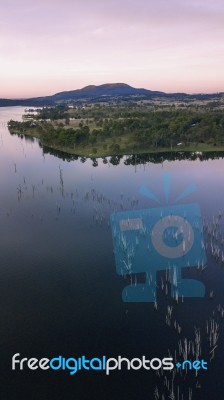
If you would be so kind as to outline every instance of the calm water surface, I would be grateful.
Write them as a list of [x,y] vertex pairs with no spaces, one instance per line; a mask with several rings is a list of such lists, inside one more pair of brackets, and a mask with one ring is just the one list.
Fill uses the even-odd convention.
[[[169,394],[164,385],[164,378],[151,371],[113,373],[107,378],[103,372],[81,373],[71,377],[67,371],[61,372],[11,371],[11,358],[14,353],[20,353],[22,357],[50,358],[54,356],[77,357],[84,354],[90,357],[116,357],[120,355],[130,358],[146,355],[150,358],[168,356],[168,348],[173,356],[178,349],[178,340],[194,340],[196,326],[201,332],[202,358],[206,359],[209,363],[209,370],[195,376],[193,372],[185,377],[176,376],[174,380],[174,398],[178,400],[178,385],[184,400],[189,398],[189,387],[193,388],[192,400],[223,400],[224,349],[223,322],[220,310],[224,303],[224,265],[221,254],[223,246],[224,228],[222,214],[224,210],[224,160],[220,158],[203,161],[178,160],[159,163],[148,162],[144,164],[125,165],[125,155],[116,166],[111,158],[94,160],[69,159],[62,155],[54,155],[41,148],[37,141],[10,135],[7,128],[7,120],[21,118],[24,108],[0,108],[0,266],[1,270],[0,289],[1,324],[0,333],[3,392],[2,399],[73,399],[77,400],[94,399],[156,399],[154,392],[157,385],[160,398],[168,399]],[[185,276],[200,279],[206,287],[205,299],[186,299],[178,304],[158,289],[158,310],[156,311],[153,303],[123,303],[121,296],[122,290],[127,283],[116,271],[109,215],[115,211],[155,207],[155,203],[141,194],[139,189],[143,185],[149,187],[164,204],[163,173],[172,173],[172,183],[169,204],[194,181],[197,190],[179,203],[199,203],[204,220],[205,236],[208,264],[204,272],[192,267],[184,272]],[[209,362],[209,342],[206,332],[206,323],[212,319],[217,323],[219,335],[218,346],[213,361]],[[216,229],[216,243],[221,250],[217,258],[211,255],[211,238],[206,231],[207,224]],[[172,325],[176,319],[182,328],[181,334],[166,324],[167,305],[173,305]],[[164,273],[159,273],[158,280],[164,279]],[[210,299],[211,291],[215,296]]]

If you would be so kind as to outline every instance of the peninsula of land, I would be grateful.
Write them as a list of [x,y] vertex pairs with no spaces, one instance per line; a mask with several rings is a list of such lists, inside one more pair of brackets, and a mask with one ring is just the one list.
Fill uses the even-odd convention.
[[23,135],[38,138],[40,144],[72,154],[99,157],[117,154],[131,154],[148,152],[177,151],[224,151],[224,96],[219,95],[206,98],[170,97],[155,91],[150,99],[143,88],[141,93],[130,91],[129,95],[127,85],[110,89],[108,96],[100,94],[99,90],[89,87],[87,92],[97,93],[97,97],[87,98],[75,100],[61,95],[56,104],[27,110],[22,122],[9,121],[8,126],[11,134]]

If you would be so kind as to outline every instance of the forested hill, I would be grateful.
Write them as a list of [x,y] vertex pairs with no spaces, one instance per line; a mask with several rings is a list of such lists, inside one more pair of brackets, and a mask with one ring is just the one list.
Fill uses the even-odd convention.
[[166,99],[172,101],[202,100],[208,100],[224,98],[224,93],[206,94],[199,94],[191,95],[184,93],[173,93],[169,94],[159,91],[153,91],[142,88],[135,88],[124,83],[114,83],[112,84],[105,84],[97,86],[93,85],[87,86],[81,89],[61,92],[48,96],[24,99],[0,99],[0,106],[36,106],[53,105],[58,103],[89,102],[96,102],[122,101],[145,100]]

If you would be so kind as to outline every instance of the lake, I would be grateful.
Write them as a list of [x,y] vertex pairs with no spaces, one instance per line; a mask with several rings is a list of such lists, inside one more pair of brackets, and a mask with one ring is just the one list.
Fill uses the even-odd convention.
[[[224,387],[222,376],[224,348],[223,326],[224,282],[224,215],[224,160],[221,154],[207,156],[205,160],[201,154],[183,155],[155,156],[139,156],[108,157],[104,159],[83,159],[41,147],[36,139],[10,135],[6,123],[11,119],[21,120],[24,109],[20,107],[0,108],[0,254],[1,360],[3,384],[2,399],[16,399],[23,392],[23,399],[109,399],[167,399],[170,394],[172,399],[221,400]],[[201,239],[195,248],[206,254],[207,262],[195,261],[182,270],[182,278],[201,282],[206,295],[179,298],[177,303],[171,296],[167,270],[158,267],[156,301],[133,300],[125,290],[128,285],[146,290],[145,281],[150,278],[150,263],[138,270],[127,271],[119,275],[120,250],[113,224],[120,219],[139,218],[139,210],[160,209],[159,221],[167,207],[177,207],[177,203],[184,210],[187,205],[198,205],[202,218]],[[114,371],[107,377],[103,371],[80,371],[72,377],[68,371],[33,371],[28,369],[11,371],[11,359],[16,352],[22,357],[50,358],[59,356],[68,357],[115,357],[140,358],[144,355],[150,358],[171,356],[179,361],[181,344],[188,343],[189,348],[197,349],[198,336],[194,332],[200,332],[200,358],[208,361],[208,370],[182,372],[158,372],[150,370]],[[126,226],[121,240],[130,233]],[[178,198],[189,187],[188,195]],[[172,310],[169,324],[168,307]],[[189,359],[194,359],[195,355],[189,353]]]

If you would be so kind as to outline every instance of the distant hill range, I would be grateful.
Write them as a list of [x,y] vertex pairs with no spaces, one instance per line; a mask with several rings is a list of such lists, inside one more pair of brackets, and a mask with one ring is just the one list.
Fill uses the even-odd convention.
[[119,101],[144,100],[154,100],[160,98],[165,98],[173,101],[198,100],[207,100],[224,98],[224,93],[204,94],[197,94],[191,95],[183,93],[175,93],[169,94],[158,91],[153,91],[142,88],[135,88],[123,83],[115,83],[113,84],[105,84],[97,86],[93,85],[87,86],[81,89],[61,92],[55,94],[51,96],[40,97],[24,99],[0,99],[0,106],[35,106],[33,107],[54,105],[60,103],[87,102]]

